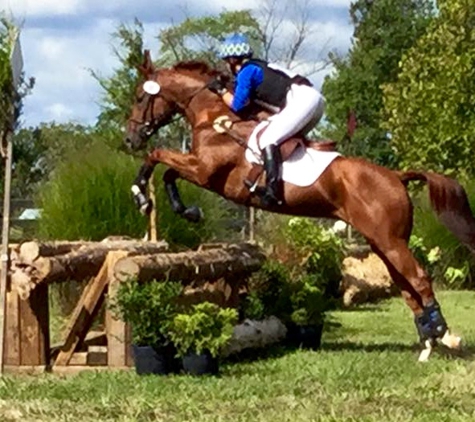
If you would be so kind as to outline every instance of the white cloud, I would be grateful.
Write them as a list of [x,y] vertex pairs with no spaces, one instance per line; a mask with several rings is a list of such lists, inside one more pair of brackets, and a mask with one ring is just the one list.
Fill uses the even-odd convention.
[[23,18],[35,16],[46,16],[70,14],[76,13],[81,8],[81,0],[0,0],[0,10],[4,10],[13,13],[13,15],[21,19]]

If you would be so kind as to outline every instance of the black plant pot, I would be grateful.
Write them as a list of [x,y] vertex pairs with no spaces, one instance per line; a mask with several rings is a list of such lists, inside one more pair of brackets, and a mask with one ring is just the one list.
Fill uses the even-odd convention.
[[184,372],[188,374],[197,376],[206,375],[217,375],[219,371],[219,365],[218,358],[213,357],[208,350],[200,354],[193,353],[189,353],[182,358],[182,363]]
[[133,344],[132,347],[135,366],[137,374],[142,375],[153,374],[164,375],[168,374],[174,370],[173,363],[173,356],[168,349],[162,348],[158,349],[151,346],[140,346]]
[[299,348],[315,350],[319,349],[321,345],[321,339],[323,331],[323,323],[316,325],[309,325],[301,326],[294,324],[289,324],[287,327],[287,343],[291,346]]

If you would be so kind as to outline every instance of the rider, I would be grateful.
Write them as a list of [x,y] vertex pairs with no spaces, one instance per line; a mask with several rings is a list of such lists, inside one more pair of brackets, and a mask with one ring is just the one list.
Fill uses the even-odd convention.
[[324,108],[324,98],[312,85],[306,78],[279,66],[253,57],[253,51],[246,36],[242,34],[236,33],[226,37],[220,48],[219,57],[226,61],[235,78],[234,93],[229,93],[220,79],[213,80],[208,86],[210,90],[220,95],[225,103],[236,113],[240,112],[249,102],[254,102],[274,114],[269,120],[269,124],[260,137],[260,147],[263,151],[264,167],[266,174],[266,190],[262,199],[266,205],[275,205],[281,203],[278,192],[281,158],[278,145],[290,137],[299,132],[304,135],[314,127],[322,117]]

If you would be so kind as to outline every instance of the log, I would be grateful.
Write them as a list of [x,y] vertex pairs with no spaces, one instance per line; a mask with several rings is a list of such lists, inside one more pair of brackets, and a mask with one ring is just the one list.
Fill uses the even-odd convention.
[[286,337],[287,331],[286,326],[277,318],[272,316],[260,321],[246,320],[242,323],[234,327],[233,335],[227,347],[223,352],[223,356],[228,356],[232,354],[240,352],[245,349],[249,349],[264,348],[271,344],[278,343]]
[[23,264],[32,264],[38,257],[49,257],[57,255],[65,254],[78,249],[84,246],[89,246],[98,242],[74,241],[54,241],[50,242],[28,241],[21,244],[19,248],[19,258]]
[[265,259],[265,255],[260,251],[258,247],[250,244],[240,244],[228,245],[224,248],[206,250],[143,256],[142,255],[124,258],[115,263],[114,276],[120,281],[124,281],[132,277],[137,277],[139,281],[146,282],[156,279],[161,280],[167,279],[185,282],[198,281],[209,281],[232,275],[233,277],[248,274],[259,269]]
[[122,241],[110,241],[112,242],[96,243],[92,244],[66,254],[52,257],[40,257],[36,259],[34,263],[35,271],[34,276],[36,283],[50,283],[70,280],[72,279],[79,281],[95,276],[102,265],[108,252],[118,250],[129,252],[133,254],[153,254],[162,253],[168,250],[168,244],[164,242]]

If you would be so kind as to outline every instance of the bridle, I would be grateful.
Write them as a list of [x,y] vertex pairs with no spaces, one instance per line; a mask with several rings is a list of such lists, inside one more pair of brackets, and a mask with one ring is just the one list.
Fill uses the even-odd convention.
[[[165,118],[158,117],[154,116],[154,106],[156,99],[160,97],[167,102],[172,102],[164,96],[161,90],[156,94],[151,94],[144,92],[144,94],[147,98],[147,103],[143,111],[141,121],[135,118],[131,118],[128,120],[134,123],[139,127],[139,135],[143,138],[148,138],[154,134],[161,127],[178,120],[182,118],[182,115],[172,118],[176,111],[174,110]],[[195,91],[188,97],[184,103],[176,103],[179,109],[184,110],[188,107],[192,100],[201,92],[207,88],[207,84]],[[148,114],[150,114],[150,118],[146,119]],[[144,101],[143,97],[140,101]]]

